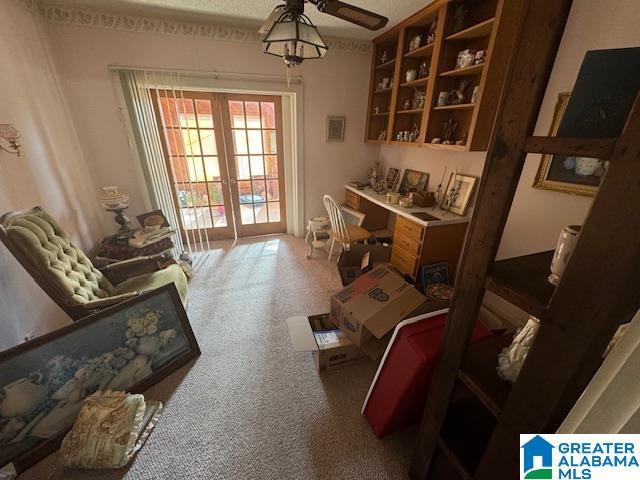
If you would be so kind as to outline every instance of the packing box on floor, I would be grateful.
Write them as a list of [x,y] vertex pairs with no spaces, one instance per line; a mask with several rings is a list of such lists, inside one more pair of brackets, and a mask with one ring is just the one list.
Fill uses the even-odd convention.
[[332,370],[336,368],[365,360],[365,356],[344,333],[335,327],[328,314],[293,317],[286,320],[289,330],[290,338],[295,351],[311,351],[317,368],[319,372]]
[[369,245],[353,244],[348,251],[344,249],[341,253],[337,266],[343,286],[348,285],[356,279],[376,266],[389,263],[391,255],[391,247],[379,245]]
[[331,297],[331,319],[349,339],[371,358],[375,360],[382,356],[394,327],[408,315],[424,302],[426,298],[421,293],[408,283],[388,265],[381,265],[361,276],[349,285]]

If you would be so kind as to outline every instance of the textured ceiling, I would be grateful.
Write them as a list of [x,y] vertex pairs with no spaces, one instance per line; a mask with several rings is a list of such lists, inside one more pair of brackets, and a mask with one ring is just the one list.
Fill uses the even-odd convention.
[[[283,3],[283,0],[43,0],[43,4],[88,8],[113,13],[136,15],[157,16],[185,21],[218,23],[228,25],[234,25],[257,29],[276,5]],[[319,13],[314,6],[308,4],[305,11],[324,35],[338,37],[368,39],[375,37],[381,32],[373,32],[325,14]],[[426,5],[430,0],[351,0],[351,4],[376,12],[389,18],[389,26],[393,25]]]

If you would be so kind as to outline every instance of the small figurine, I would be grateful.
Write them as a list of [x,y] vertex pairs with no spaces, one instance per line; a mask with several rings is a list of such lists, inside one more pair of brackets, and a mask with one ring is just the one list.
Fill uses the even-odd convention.
[[418,75],[419,78],[423,78],[427,76],[428,76],[429,70],[429,66],[426,60],[423,60],[419,66]]
[[462,30],[464,28],[465,18],[468,11],[465,7],[464,3],[459,0],[454,8],[454,17],[453,32],[455,33]]
[[474,64],[478,65],[484,63],[486,60],[486,50],[477,50],[475,54],[475,59]]
[[465,99],[465,92],[471,83],[469,79],[464,79],[460,81],[457,89],[455,89],[450,92],[447,100],[448,104],[460,104],[464,103]]
[[379,142],[380,141],[386,140],[387,136],[387,132],[386,130],[382,130],[379,135],[378,138]]
[[458,124],[451,116],[448,120],[446,120],[443,126],[443,137],[442,145],[451,145],[454,143],[453,141]]
[[430,25],[426,41],[427,44],[433,43],[435,40],[435,34],[437,27],[437,22],[435,19]]
[[378,181],[380,165],[380,160],[376,161],[372,167],[369,171],[369,182],[368,182],[370,187],[375,190],[378,186]]
[[410,99],[406,99],[403,106],[404,110],[410,110],[411,108],[411,101]]
[[379,106],[377,105],[375,105],[373,109],[374,110],[374,114],[378,114],[379,112]]
[[388,60],[388,53],[386,49],[385,49],[382,54],[381,56],[380,63],[383,64],[387,62]]

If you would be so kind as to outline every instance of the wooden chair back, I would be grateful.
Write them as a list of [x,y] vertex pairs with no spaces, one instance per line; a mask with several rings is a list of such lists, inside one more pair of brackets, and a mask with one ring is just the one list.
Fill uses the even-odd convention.
[[341,211],[340,207],[330,195],[324,195],[323,199],[325,207],[329,216],[333,236],[341,242],[346,244],[350,243],[350,239],[347,227]]

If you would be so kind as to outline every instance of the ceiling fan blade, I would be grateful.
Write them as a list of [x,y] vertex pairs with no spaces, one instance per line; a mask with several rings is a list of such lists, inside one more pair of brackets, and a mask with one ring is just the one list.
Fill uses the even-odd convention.
[[258,33],[263,34],[267,34],[280,16],[285,10],[286,6],[284,4],[276,6],[269,16],[259,29]]
[[347,4],[337,0],[319,0],[311,3],[315,3],[320,11],[371,30],[378,30],[387,24],[388,18],[355,6]]

